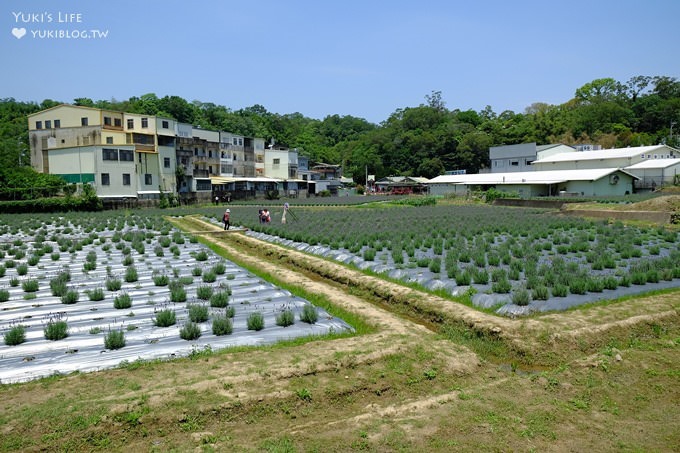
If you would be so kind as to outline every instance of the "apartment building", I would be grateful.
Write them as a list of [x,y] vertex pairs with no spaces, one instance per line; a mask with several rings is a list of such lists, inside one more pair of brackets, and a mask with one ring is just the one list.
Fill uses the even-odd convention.
[[[262,138],[252,138],[227,132],[206,130],[169,118],[69,105],[61,105],[28,116],[29,136],[32,166],[36,171],[58,175],[72,183],[88,183],[93,185],[99,197],[150,199],[158,198],[161,192],[179,194],[182,198],[199,201],[212,199],[215,184],[220,184],[220,191],[236,191],[239,187],[248,188],[258,182],[257,178],[272,177],[272,171],[281,182],[297,177],[297,151],[276,150],[277,157],[269,157]],[[275,159],[279,160],[275,171]]]

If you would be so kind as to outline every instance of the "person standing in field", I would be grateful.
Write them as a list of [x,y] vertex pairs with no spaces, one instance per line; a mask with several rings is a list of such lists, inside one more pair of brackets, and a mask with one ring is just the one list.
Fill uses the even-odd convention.
[[282,224],[286,224],[286,215],[289,208],[289,205],[286,201],[283,206],[283,212],[281,222]]
[[228,230],[230,226],[230,209],[226,209],[225,213],[223,215],[224,230]]

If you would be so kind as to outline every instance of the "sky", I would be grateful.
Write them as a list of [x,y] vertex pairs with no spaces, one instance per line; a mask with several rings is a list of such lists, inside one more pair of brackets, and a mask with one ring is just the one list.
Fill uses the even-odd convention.
[[680,40],[675,33],[680,12],[680,0],[442,0],[346,0],[342,1],[274,0],[118,0],[109,3],[98,0],[1,0],[0,11],[0,52],[4,63],[0,75],[0,98],[39,102],[48,99],[69,103],[80,96],[97,100],[123,100],[148,93],[213,103],[235,110],[259,104],[275,114],[299,113],[318,120],[330,115],[352,115],[379,124],[397,110],[427,103],[426,96],[439,91],[448,109],[481,111],[488,105],[497,113],[510,110],[520,114],[533,103],[561,104],[572,99],[577,88],[598,78],[612,78],[623,83],[638,75],[680,77]]

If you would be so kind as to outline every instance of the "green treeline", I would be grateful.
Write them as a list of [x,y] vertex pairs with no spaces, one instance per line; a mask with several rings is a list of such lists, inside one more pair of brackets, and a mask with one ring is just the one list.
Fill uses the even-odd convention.
[[[72,103],[78,105],[168,117],[208,129],[223,130],[247,136],[262,137],[277,144],[294,148],[313,161],[343,165],[345,175],[354,175],[356,182],[364,183],[365,170],[377,176],[402,175],[433,177],[446,170],[463,169],[473,173],[489,165],[488,147],[530,142],[574,144],[579,143],[600,144],[604,148],[648,145],[664,143],[677,147],[680,142],[677,138],[680,127],[680,83],[676,78],[664,76],[637,76],[624,83],[610,78],[597,79],[575,90],[574,98],[558,106],[535,102],[521,113],[506,111],[495,113],[490,105],[478,112],[446,108],[441,92],[433,91],[420,106],[399,108],[380,124],[373,124],[361,118],[351,116],[329,115],[321,120],[307,117],[300,113],[278,114],[258,105],[237,110],[207,102],[189,101],[177,96],[158,97],[152,93],[122,101],[96,101],[86,98],[77,98]],[[9,178],[19,164],[28,166],[28,144],[26,115],[59,104],[51,99],[38,104],[21,102],[8,98],[0,101],[0,189],[11,183],[16,188],[17,178]],[[671,138],[671,128],[676,124]]]

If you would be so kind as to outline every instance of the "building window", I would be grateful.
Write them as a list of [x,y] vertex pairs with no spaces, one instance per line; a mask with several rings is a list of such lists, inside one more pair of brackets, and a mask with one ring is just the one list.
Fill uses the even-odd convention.
[[142,161],[142,153],[139,153],[138,156],[138,161],[141,165]]
[[146,186],[152,185],[152,174],[145,173],[145,185],[148,185]]
[[243,144],[243,139],[241,138],[239,138],[239,145],[242,146]]
[[162,123],[162,128],[167,129],[169,128],[169,122],[165,120],[163,120]]
[[127,128],[130,129],[134,129],[134,119],[127,119]]
[[274,160],[273,158],[273,165],[274,167],[278,167],[280,164],[280,160],[279,158],[275,158]]
[[109,173],[102,173],[101,176],[101,182],[103,186],[107,186],[110,185],[110,177]]
[[237,138],[233,138],[233,145],[237,145],[238,143],[238,142]]
[[81,120],[81,126],[88,126],[88,118],[86,117],[82,117]]
[[45,123],[45,128],[47,129],[51,129],[51,120],[46,120]]
[[114,126],[117,127],[122,127],[122,119],[118,118],[114,118]]
[[144,128],[148,128],[148,118],[142,118],[141,121],[141,127]]
[[196,189],[202,191],[208,191],[212,189],[210,180],[202,180],[198,179],[200,180],[196,180]]
[[106,144],[113,144],[113,137],[111,136],[107,136],[106,139]]
[[61,120],[57,119],[55,120],[54,121],[54,127],[56,128],[60,128],[60,121]]
[[132,150],[120,150],[120,161],[122,161],[133,162],[134,158],[134,154]]
[[111,126],[111,117],[104,117],[104,125],[107,126]]
[[122,174],[123,184],[125,186],[130,186],[131,184],[131,178],[129,173],[124,173]]
[[102,151],[103,160],[106,161],[118,161],[118,150],[116,149],[103,148]]
[[42,129],[42,121],[36,121],[36,129]]
[[207,157],[212,158],[213,156],[212,152],[210,149],[209,152],[209,156]]
[[510,161],[510,165],[513,166],[519,166],[519,161]]
[[164,168],[170,168],[170,159],[169,157],[165,157],[164,160]]

